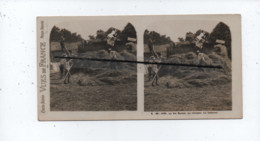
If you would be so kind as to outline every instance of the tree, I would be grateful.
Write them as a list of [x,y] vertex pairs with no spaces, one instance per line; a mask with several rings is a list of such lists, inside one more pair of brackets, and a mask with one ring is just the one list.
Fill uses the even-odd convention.
[[59,37],[61,37],[60,30],[58,27],[54,26],[51,31],[50,36],[50,41],[60,41],[61,38]]
[[113,30],[117,30],[115,28],[111,27],[106,31],[106,35],[110,34]]
[[152,40],[154,44],[160,44],[158,45],[163,44],[171,43],[173,42],[170,37],[169,37],[165,35],[160,35],[160,33],[158,33],[155,31],[148,31],[147,28],[144,32],[144,43],[147,44],[149,40],[149,39],[153,39]]
[[178,38],[179,42],[183,42],[184,40],[184,38],[182,37],[180,37]]
[[91,40],[94,40],[95,38],[95,36],[93,35],[89,35],[89,39]]
[[232,39],[231,38],[231,34],[229,26],[228,27],[225,23],[221,22],[219,23],[218,23],[211,33],[209,39],[209,40],[211,43],[215,43],[217,39],[222,40],[226,41],[225,42],[225,46],[227,47],[228,55],[229,59],[231,59],[231,43]]
[[61,36],[63,36],[65,39],[65,41],[70,42],[72,42],[81,41],[82,39],[81,35],[80,35],[76,33],[70,33],[72,32],[66,29],[61,29],[56,26],[54,26],[51,31],[50,36],[50,41],[53,42],[53,41],[57,42],[61,40]]
[[99,29],[101,30],[97,30],[96,35],[97,33],[96,38],[97,39],[105,40],[104,39],[106,38],[106,34],[103,30]]
[[135,28],[134,27],[131,23],[127,23],[127,24],[122,31],[121,34],[120,39],[121,37],[121,41],[126,42],[127,42],[127,39],[128,37],[135,38],[137,37]]
[[191,32],[187,32],[186,34],[185,41],[189,41],[190,42],[194,41],[195,37],[196,38],[195,34],[194,34]]

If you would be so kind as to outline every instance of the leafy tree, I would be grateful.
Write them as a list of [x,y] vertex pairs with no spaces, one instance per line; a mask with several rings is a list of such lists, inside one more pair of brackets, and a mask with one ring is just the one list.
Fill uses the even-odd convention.
[[95,36],[93,35],[89,35],[89,39],[91,40],[94,40],[95,38]]
[[110,34],[113,30],[117,30],[115,28],[111,27],[106,31],[106,35]]
[[146,29],[144,32],[144,43],[147,44],[150,38],[151,40],[152,38],[153,43],[156,44],[164,44],[171,43],[173,42],[170,37],[168,37],[165,35],[161,35],[155,31],[150,31]]
[[65,29],[61,29],[56,26],[54,26],[51,31],[50,36],[50,41],[60,41],[62,36],[65,38],[65,41],[70,42],[74,42],[82,40],[82,39],[81,35],[79,35],[76,33],[71,33],[69,30]]
[[104,32],[104,31],[100,29],[101,30],[97,30],[96,35],[96,39],[99,39],[104,40],[106,37],[106,32]]
[[121,41],[126,42],[127,42],[127,38],[129,37],[134,38],[138,37],[136,35],[136,31],[134,27],[131,23],[127,23],[127,24],[124,28],[120,34],[120,37]]
[[184,38],[182,37],[180,37],[178,38],[179,42],[183,42],[184,40]]
[[50,37],[50,41],[59,41],[61,39],[61,35],[60,30],[58,27],[54,26],[51,31]]
[[194,34],[191,32],[187,32],[186,34],[185,41],[189,41],[190,42],[194,41],[195,37],[196,38],[195,34]]
[[217,39],[222,40],[226,41],[225,42],[225,46],[227,47],[228,55],[228,56],[231,60],[231,43],[232,39],[231,38],[231,34],[229,26],[228,27],[225,23],[221,22],[219,23],[218,23],[211,33],[209,39],[209,40],[211,43],[215,43]]

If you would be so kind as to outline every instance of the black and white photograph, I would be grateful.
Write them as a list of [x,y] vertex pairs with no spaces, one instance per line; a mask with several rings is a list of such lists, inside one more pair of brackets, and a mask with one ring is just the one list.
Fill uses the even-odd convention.
[[147,62],[151,62],[151,64],[146,65],[146,70],[144,82],[145,107],[145,111],[223,111],[232,110],[232,71],[231,67],[232,57],[232,51],[231,53],[232,43],[231,32],[228,24],[221,21],[207,20],[180,20],[178,21],[169,21],[154,23],[147,28],[144,33],[144,57]]
[[130,61],[136,61],[136,43],[137,43],[135,27],[129,22],[112,20],[88,21],[81,21],[77,22],[73,21],[64,22],[54,25],[51,30],[50,35],[50,110],[53,111],[133,111],[137,110],[137,69],[135,63],[126,63],[125,60]]

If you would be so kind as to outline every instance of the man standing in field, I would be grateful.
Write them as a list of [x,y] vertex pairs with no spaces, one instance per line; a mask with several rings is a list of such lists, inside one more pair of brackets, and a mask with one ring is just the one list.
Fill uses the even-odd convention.
[[153,43],[153,41],[150,37],[148,40],[148,47],[150,51],[152,56],[154,56],[158,58],[158,55],[155,53]]
[[[149,81],[153,79],[153,73],[152,68],[152,64],[145,65],[147,66],[148,75]],[[153,56],[151,56],[148,61],[150,63],[152,63],[153,62],[155,57]]]
[[64,79],[64,84],[70,83],[70,77],[71,75],[70,70],[72,66],[71,63],[72,59],[67,58],[65,57],[69,57],[65,54],[62,55],[63,58],[60,59],[60,67],[59,65],[60,69],[60,79]]
[[70,83],[70,77],[71,75],[70,70],[72,66],[71,63],[72,59],[70,59],[66,58],[66,60],[64,64],[65,75],[64,80],[64,84]]
[[68,55],[66,56],[70,56],[70,54],[66,47],[65,46],[65,39],[62,35],[61,38],[60,44],[62,51],[66,53]]
[[113,69],[117,69],[117,63],[115,61],[117,58],[116,52],[114,50],[113,52],[111,48],[109,48],[108,51],[110,62],[110,68]]
[[[60,66],[59,64],[60,72],[60,78],[61,80],[64,76],[64,68],[66,60],[65,58],[61,58],[60,61]],[[62,57],[67,57],[66,54],[62,54]]]
[[[159,84],[158,83],[159,75],[158,77],[158,72],[160,68],[158,66],[160,65],[156,64],[151,64],[152,75],[153,77],[152,82],[152,86],[154,86],[154,82],[158,87]],[[158,58],[153,57],[153,62],[156,63],[160,63],[161,61],[161,60],[158,56]]]
[[[204,56],[204,53],[203,53],[198,50],[197,51],[196,53],[198,58],[197,57],[198,61],[198,65],[206,65],[207,63]],[[205,70],[201,67],[200,66],[198,70],[200,71],[204,71]]]

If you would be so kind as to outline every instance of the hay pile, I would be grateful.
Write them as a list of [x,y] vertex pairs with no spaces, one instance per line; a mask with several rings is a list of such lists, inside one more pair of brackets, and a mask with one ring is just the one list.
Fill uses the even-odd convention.
[[101,82],[99,80],[95,79],[93,79],[93,78],[89,76],[84,74],[85,73],[76,73],[78,74],[73,74],[70,79],[71,83],[77,84],[81,86],[93,86],[101,84]]
[[[71,70],[72,75],[71,78],[71,82],[77,84],[81,86],[85,86],[106,85],[110,85],[127,84],[133,82],[137,83],[136,82],[136,64],[132,63],[117,63],[106,61],[94,61],[90,60],[78,59],[74,59],[72,63],[73,63],[73,66]],[[108,52],[104,50],[99,50],[97,51],[86,52],[84,53],[78,54],[78,58],[84,58],[105,59],[110,59]],[[118,60],[129,60],[133,61],[137,59],[135,55],[124,50],[124,51],[119,52],[115,52]],[[116,68],[111,68],[111,63],[115,63],[112,65],[116,65]]]
[[[98,69],[102,69],[106,70],[110,68],[111,62],[107,61],[99,61],[87,60],[83,60],[75,59],[77,60],[73,60],[73,69],[77,71],[76,72],[80,71],[81,72],[85,72],[85,71],[90,69],[94,70]],[[108,52],[104,50],[100,50],[98,51],[94,51],[78,54],[78,57],[80,58],[84,58],[103,59],[110,59]],[[133,54],[126,51],[121,51],[123,52],[115,52],[117,57],[117,60],[129,60],[133,61],[136,60],[136,56]],[[117,69],[124,70],[136,70],[136,64],[130,63],[124,63],[118,62],[120,63],[116,63]]]
[[71,81],[71,83],[77,84],[80,86],[91,86],[114,85],[119,85],[123,84],[136,83],[137,79],[137,77],[136,73],[127,71],[111,70],[103,70],[103,71],[96,75],[92,75],[85,73],[76,73],[72,75],[70,79]]
[[219,85],[223,85],[231,82],[231,61],[226,57],[221,56],[215,53],[214,52],[208,55],[207,54],[203,54],[205,61],[198,60],[198,58],[196,54],[192,52],[188,52],[190,53],[179,54],[170,56],[165,62],[169,63],[184,64],[206,65],[215,66],[221,66],[222,68],[223,69],[213,68],[190,67],[182,66],[177,66],[171,65],[163,66],[159,72],[160,79],[159,79],[161,83],[164,83],[167,88],[182,88],[197,87],[201,87]]

